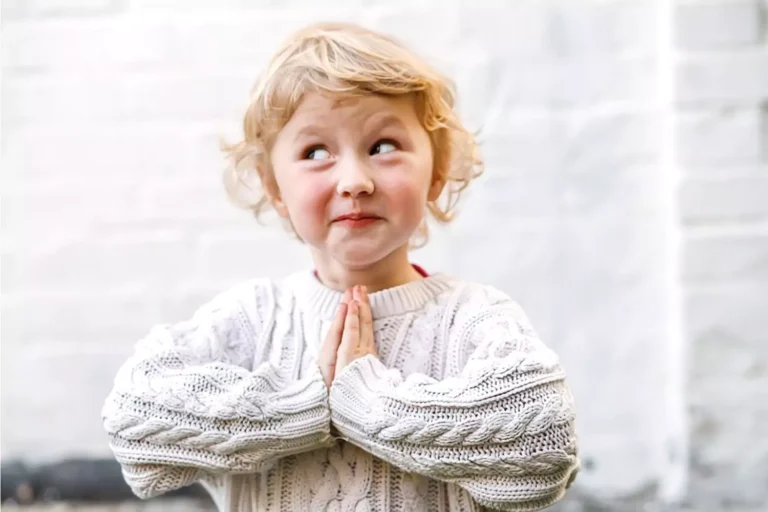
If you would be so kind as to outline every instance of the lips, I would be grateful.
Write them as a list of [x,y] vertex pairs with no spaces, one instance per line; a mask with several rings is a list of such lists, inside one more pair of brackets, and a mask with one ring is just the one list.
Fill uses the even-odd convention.
[[374,220],[380,219],[380,217],[374,214],[368,213],[351,213],[347,214],[341,215],[334,219],[334,222],[347,221]]
[[368,226],[382,219],[382,218],[375,214],[362,212],[340,215],[333,220],[333,223],[355,228]]

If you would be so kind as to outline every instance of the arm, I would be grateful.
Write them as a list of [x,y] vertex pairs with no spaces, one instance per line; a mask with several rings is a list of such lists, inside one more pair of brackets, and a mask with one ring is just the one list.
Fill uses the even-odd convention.
[[265,361],[249,371],[261,337],[271,335],[271,324],[260,317],[271,318],[271,311],[259,311],[264,301],[255,301],[260,292],[272,307],[270,294],[252,284],[250,288],[231,290],[222,294],[198,311],[191,320],[172,325],[156,326],[138,343],[134,354],[120,369],[102,412],[104,425],[110,439],[110,446],[135,494],[145,499],[191,484],[206,475],[231,472],[259,472],[279,458],[313,449],[331,442],[327,388],[317,365],[301,380],[292,380],[279,368]]
[[372,354],[352,362],[337,375],[331,389],[330,400],[333,423],[347,440],[402,469],[459,485],[467,490],[480,505],[503,510],[539,510],[558,501],[572,482],[578,469],[572,397],[564,382],[564,373],[555,354],[538,340],[519,307],[510,300],[502,298],[480,308],[454,332],[451,346],[469,345],[474,347],[467,363],[457,376],[439,381],[416,373],[404,378],[399,370],[388,369]]

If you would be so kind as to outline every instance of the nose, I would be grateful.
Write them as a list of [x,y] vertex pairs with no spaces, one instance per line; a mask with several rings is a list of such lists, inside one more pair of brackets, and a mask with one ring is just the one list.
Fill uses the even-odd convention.
[[356,159],[349,158],[337,165],[339,176],[337,184],[337,193],[343,197],[356,197],[363,194],[370,195],[374,192],[375,187],[368,168],[364,163]]

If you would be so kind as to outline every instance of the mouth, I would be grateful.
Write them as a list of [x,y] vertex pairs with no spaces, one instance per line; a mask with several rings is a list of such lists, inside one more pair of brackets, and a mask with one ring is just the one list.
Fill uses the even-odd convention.
[[348,227],[365,227],[383,219],[375,214],[363,213],[351,213],[339,216],[333,219],[332,223],[344,225]]

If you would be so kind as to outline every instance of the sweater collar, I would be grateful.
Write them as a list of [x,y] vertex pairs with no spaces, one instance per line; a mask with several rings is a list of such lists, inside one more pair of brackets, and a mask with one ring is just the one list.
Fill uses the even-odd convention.
[[[441,293],[453,286],[453,279],[446,275],[437,273],[421,279],[370,294],[370,299],[373,317],[378,318],[401,315],[421,309],[428,303],[432,301]],[[297,300],[301,308],[324,319],[332,319],[344,294],[326,286],[316,277],[313,271],[309,270],[292,275],[288,278],[290,286],[296,295]]]

